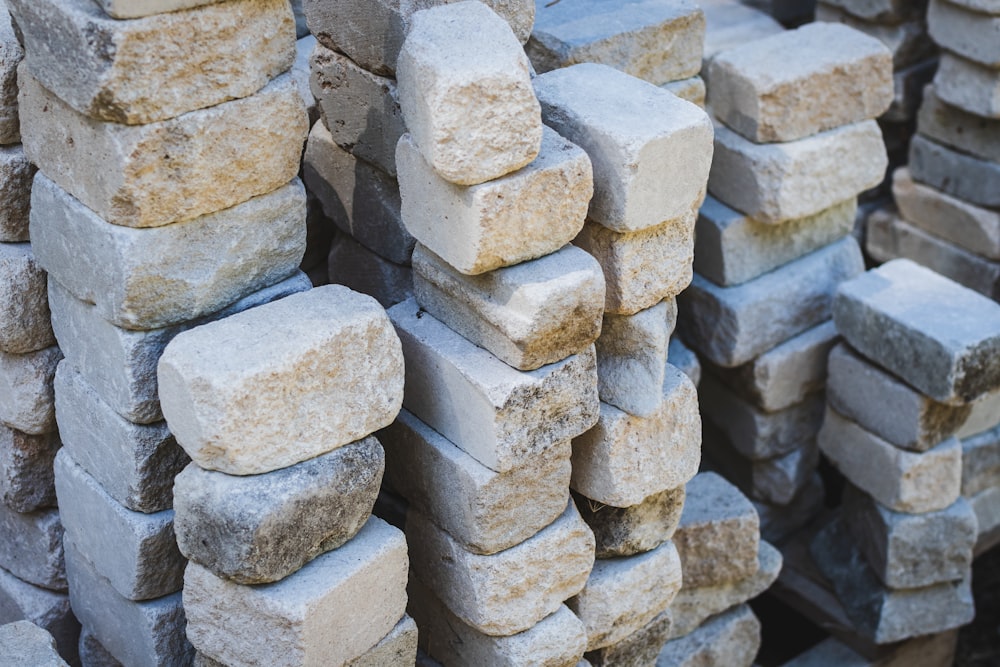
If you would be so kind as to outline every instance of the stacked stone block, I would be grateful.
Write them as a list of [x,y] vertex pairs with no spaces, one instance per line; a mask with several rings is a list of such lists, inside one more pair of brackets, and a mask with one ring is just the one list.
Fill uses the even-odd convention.
[[708,80],[711,59],[718,53],[785,31],[784,27],[767,12],[743,3],[738,0],[703,0],[700,4],[704,13],[706,26],[703,53],[702,67],[700,75],[702,79]]

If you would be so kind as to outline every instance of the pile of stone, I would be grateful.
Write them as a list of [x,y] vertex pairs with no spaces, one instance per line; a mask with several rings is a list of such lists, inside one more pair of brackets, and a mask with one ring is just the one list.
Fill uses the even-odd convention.
[[975,411],[995,411],[988,394],[1000,388],[1000,305],[908,260],[895,260],[840,286],[833,307],[835,325],[844,341],[830,353],[827,395],[829,403],[819,439],[821,450],[849,481],[839,515],[818,533],[812,544],[812,556],[831,583],[858,632],[879,645],[940,632],[968,623],[975,616],[970,587],[972,557],[978,534],[976,512],[960,494],[964,478],[971,488],[996,481],[995,461],[980,459],[963,469],[963,447],[955,435],[969,423]]
[[911,145],[909,166],[895,171],[892,188],[900,215],[884,214],[869,220],[867,249],[871,257],[883,262],[895,257],[907,257],[993,299],[1000,300],[1000,98],[1000,3],[989,0],[934,0],[928,10],[929,33],[942,49],[940,65],[932,86],[927,87],[918,120],[918,132]]
[[[56,416],[64,445],[55,460],[55,480],[65,533],[66,565],[72,609],[84,626],[87,649],[102,646],[115,659],[127,665],[183,664],[190,659],[180,592],[185,562],[173,539],[172,478],[188,461],[164,421],[158,396],[156,362],[169,340],[185,329],[309,287],[308,279],[297,269],[305,246],[305,191],[296,176],[307,125],[302,99],[288,71],[295,57],[295,23],[285,0],[241,0],[209,4],[168,0],[139,4],[114,0],[14,0],[8,3],[23,39],[25,59],[18,72],[24,153],[39,168],[31,192],[30,231],[37,262],[46,269],[53,330],[65,357],[55,375]],[[255,35],[254,48],[247,49],[246,35]]]
[[861,252],[851,235],[858,194],[881,182],[886,165],[885,147],[875,118],[889,106],[893,95],[891,54],[879,41],[839,24],[814,23],[719,53],[711,61],[708,83],[709,105],[717,120],[708,198],[698,215],[693,284],[681,295],[679,328],[685,340],[701,354],[706,371],[699,388],[705,427],[704,451],[708,467],[724,474],[757,503],[765,538],[776,541],[807,521],[822,503],[823,489],[815,470],[819,458],[815,440],[823,416],[826,357],[837,335],[829,321],[832,298],[838,284],[863,271]]

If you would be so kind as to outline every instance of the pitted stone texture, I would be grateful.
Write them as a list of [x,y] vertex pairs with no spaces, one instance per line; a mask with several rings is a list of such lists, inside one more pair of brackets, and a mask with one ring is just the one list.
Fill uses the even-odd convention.
[[162,410],[177,440],[200,467],[230,474],[256,474],[285,467],[341,447],[389,424],[398,412],[403,398],[403,360],[399,342],[385,313],[373,299],[339,286],[327,286],[281,299],[180,334],[170,342],[158,364]]
[[741,580],[753,575],[758,570],[759,520],[755,509],[737,488],[715,473],[707,472],[696,476],[686,487],[687,497],[679,526],[673,538],[680,557],[684,574],[684,589],[690,589],[718,585]]
[[920,133],[940,143],[985,160],[1000,162],[1000,119],[985,118],[947,103],[938,96],[935,86],[926,86],[923,92],[923,102],[920,108],[919,121]]
[[[601,321],[604,303],[604,278],[599,265],[589,254],[570,245],[550,255],[509,267],[474,276],[463,275],[422,245],[418,245],[412,258],[416,299],[420,306],[440,321],[470,341],[494,354],[498,359],[519,370],[530,371],[586,350],[602,332]],[[601,347],[598,343],[598,372],[600,376]]]
[[656,662],[656,667],[700,667],[704,665],[725,665],[729,667],[750,667],[753,663],[761,644],[761,625],[749,606],[744,604],[710,619],[697,629],[685,637],[668,642],[661,651]]
[[945,52],[941,55],[939,67],[934,79],[935,92],[943,101],[976,115],[992,119],[1000,119],[1000,70],[991,69],[949,53]]
[[363,654],[357,658],[348,662],[346,667],[411,667],[415,664],[418,641],[418,627],[412,618],[404,614],[402,618],[385,637]]
[[697,392],[691,380],[676,368],[667,364],[662,401],[656,413],[649,417],[635,417],[605,403],[600,403],[600,417],[595,427],[573,441],[573,464],[572,489],[592,500],[616,507],[628,507],[638,504],[651,495],[684,485],[696,474],[700,460],[701,438],[701,421],[697,405]]
[[839,284],[861,273],[865,267],[856,240],[848,237],[751,281],[734,287],[722,288],[697,275],[679,300],[680,314],[678,321],[681,333],[689,344],[719,366],[731,368],[745,364],[780,344],[829,319],[831,304]]
[[677,336],[672,336],[668,348],[668,362],[689,377],[696,387],[700,382],[702,373],[701,364],[696,354]]
[[818,440],[821,450],[837,469],[859,488],[868,493],[885,506],[898,512],[921,513],[941,510],[954,503],[960,492],[962,468],[961,463],[961,445],[957,439],[951,438],[922,453],[907,452],[892,445],[828,408]]
[[[16,35],[9,12],[5,11],[0,14],[0,145],[14,144],[20,141],[20,134],[17,97],[17,77],[16,70],[24,55],[23,49]],[[1,240],[25,240],[4,238]]]
[[[861,19],[874,23],[894,24],[904,20],[922,16],[926,4],[925,0],[821,0],[825,3],[840,8]],[[968,0],[957,0],[961,2]]]
[[918,134],[912,138],[909,156],[909,170],[914,179],[974,205],[986,207],[1000,207],[1000,164],[979,159],[945,147]]
[[405,539],[399,530],[372,516],[354,539],[338,549],[319,556],[293,575],[268,586],[245,586],[220,578],[195,563],[189,563],[185,574],[184,605],[188,619],[187,632],[192,644],[205,655],[225,664],[266,664],[281,667],[343,664],[362,655],[389,633],[403,616],[406,604],[407,557]]
[[984,297],[908,260],[895,260],[840,286],[833,307],[834,319],[841,334],[851,347],[935,400],[951,403],[968,402],[1000,387],[1000,306]]
[[65,593],[52,591],[32,585],[21,580],[0,568],[0,625],[27,619],[47,631],[55,637],[61,654],[72,660],[76,657],[78,639],[80,632],[80,625],[71,610],[69,596]]
[[29,621],[19,621],[0,625],[0,648],[2,648],[5,661],[10,661],[10,665],[30,665],[34,667],[68,667],[67,663],[58,654],[55,640],[50,633]]
[[403,135],[396,152],[402,200],[402,218],[407,230],[425,246],[462,273],[475,275],[553,253],[575,237],[583,225],[593,185],[590,161],[584,151],[545,127],[539,155],[527,166],[503,177],[470,187],[459,186],[442,178],[421,155],[412,135]]
[[[0,146],[0,242],[24,242],[29,240],[29,216],[31,184],[37,169],[27,158],[21,144],[9,146]],[[3,48],[0,44],[0,58],[3,58]],[[0,132],[2,132],[3,119],[0,117]],[[5,17],[0,11],[0,21]],[[2,79],[0,79],[0,91],[2,91]],[[13,122],[17,123],[16,111]]]
[[407,514],[406,531],[412,567],[416,576],[434,591],[451,612],[480,632],[494,636],[505,636],[523,632],[559,609],[562,602],[582,590],[594,564],[594,536],[570,501],[563,514],[553,523],[521,544],[492,555],[479,555],[468,552],[428,519],[411,509]]
[[[27,68],[40,83],[78,112],[96,120],[135,125],[165,120],[190,111],[253,95],[275,77],[290,68],[294,59],[295,25],[287,0],[237,0],[125,21],[111,19],[91,0],[8,0],[8,6],[19,27],[25,44]],[[248,35],[255,35],[251,46]],[[54,33],[61,37],[53,42]]]
[[469,552],[486,555],[496,553],[519,544],[550,524],[565,511],[570,473],[570,444],[568,440],[554,445],[533,458],[527,465],[502,473],[493,472],[426,425],[407,410],[402,410],[393,424],[379,432],[378,436],[386,451],[386,484],[406,499],[416,509],[440,526]]
[[369,437],[307,461],[265,474],[239,477],[200,468],[191,463],[176,477],[174,487],[175,532],[179,549],[185,557],[207,568],[216,575],[241,584],[262,584],[284,579],[321,554],[340,547],[356,535],[370,515],[377,496],[385,463],[384,452],[376,438]]
[[17,512],[30,512],[46,507],[54,507],[56,503],[53,468],[54,456],[61,445],[59,433],[55,432],[38,435],[31,435],[0,424],[0,496],[4,505]]
[[95,635],[87,627],[81,629],[78,647],[81,663],[87,667],[123,667],[119,661],[111,655]]
[[418,418],[488,468],[503,473],[528,464],[551,446],[580,435],[598,420],[599,404],[597,393],[596,358],[592,347],[565,360],[528,372],[517,371],[462,337],[418,307],[413,299],[390,308],[389,315],[398,332],[406,359],[406,385],[404,406]]
[[372,251],[392,262],[399,264],[408,264],[415,241],[402,222],[399,185],[393,178],[338,146],[323,121],[316,121],[310,133],[303,162],[303,177],[311,192],[318,198],[324,213],[338,228]]
[[712,126],[704,111],[664,90],[603,65],[584,63],[538,76],[534,81],[545,123],[587,152],[593,164],[595,195],[590,202],[589,219],[617,232],[634,232],[651,228],[685,215],[700,205],[703,199],[712,156]]
[[678,97],[695,105],[703,109],[705,108],[706,88],[705,83],[701,76],[694,76],[684,80],[669,82],[660,86]]
[[703,0],[700,4],[705,16],[706,27],[703,51],[702,75],[707,76],[711,59],[719,53],[784,31],[784,27],[767,11],[743,4],[735,0]]
[[52,330],[46,290],[46,274],[35,260],[30,243],[10,244],[0,243],[0,350],[8,353],[21,354],[36,351],[50,346],[56,343]]
[[577,493],[573,496],[581,516],[594,533],[596,542],[596,558],[603,559],[630,556],[651,551],[671,539],[679,523],[685,499],[685,490],[683,486],[651,495],[638,504],[628,507],[620,508],[593,501]]
[[[95,121],[76,112],[38,82],[22,64],[18,72],[24,153],[50,178],[109,223],[132,227],[155,227],[188,220],[235,206],[251,198],[271,192],[293,180],[299,171],[301,148],[308,130],[308,116],[292,76],[282,74],[253,96],[188,113],[170,120],[136,126]],[[254,137],[253,151],[247,149],[247,137]],[[230,5],[222,2],[218,6],[232,12]]]
[[19,513],[0,503],[0,566],[23,581],[51,590],[66,591],[67,581],[64,562],[63,527],[60,520],[60,514],[55,508],[26,513]]
[[962,440],[963,453],[962,494],[968,498],[992,487],[1000,487],[1000,426]]
[[508,24],[485,5],[475,2],[458,2],[423,10],[412,15],[397,63],[398,99],[408,129],[418,150],[432,169],[446,181],[460,185],[474,185],[498,178],[523,167],[536,158],[543,137],[539,105],[532,91],[528,60]]
[[53,381],[57,366],[63,356],[58,347],[52,346],[36,352],[19,355],[0,352],[0,422],[12,428],[34,435],[49,433],[56,429],[54,402]]
[[332,242],[328,257],[328,276],[330,283],[344,285],[358,292],[372,296],[386,309],[413,297],[413,286],[412,271],[410,267],[388,261],[360,244],[346,234],[338,234]]
[[942,48],[982,65],[1000,70],[1000,14],[989,15],[940,0],[931,0],[928,7],[927,22],[929,34]]
[[607,3],[599,0],[567,3],[536,2],[535,22],[526,50],[536,70],[541,73],[581,63],[600,63],[656,85],[691,77],[697,74],[701,66],[702,44],[705,33],[705,18],[697,3],[690,0],[635,0],[619,3]]
[[875,120],[868,120],[829,130],[797,141],[775,144],[755,144],[720,124],[715,127],[715,152],[709,182],[709,192],[725,204],[763,223],[775,223],[811,216],[877,185],[883,180],[888,163],[881,132]]
[[655,663],[656,657],[669,637],[673,622],[671,609],[669,608],[656,616],[644,626],[618,642],[586,653],[587,662],[578,664],[577,667],[611,667],[627,665],[650,665]]

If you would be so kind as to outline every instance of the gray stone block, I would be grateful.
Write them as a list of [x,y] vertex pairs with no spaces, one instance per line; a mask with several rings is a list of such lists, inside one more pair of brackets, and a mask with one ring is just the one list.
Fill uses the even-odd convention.
[[587,665],[594,667],[610,667],[630,665],[645,665],[654,663],[659,652],[668,639],[672,626],[672,612],[670,607],[656,616],[644,626],[618,642],[586,653]]
[[979,531],[977,541],[977,551],[981,550],[984,541],[995,537],[997,531],[1000,527],[1000,488],[991,487],[976,494],[968,499],[976,515]]
[[412,618],[404,614],[402,618],[385,637],[363,654],[357,658],[348,662],[345,667],[412,667],[415,663],[418,641],[418,627]]
[[926,3],[922,0],[913,1],[909,0],[823,0],[823,2],[841,9],[869,22],[877,22],[891,25],[908,18],[921,16]]
[[9,427],[34,435],[49,433],[56,429],[54,402],[53,381],[56,369],[63,356],[58,347],[52,346],[42,350],[25,354],[11,354],[0,352],[0,421]]
[[953,150],[917,134],[912,138],[909,156],[909,169],[915,180],[945,192],[975,205],[994,208],[1000,206],[1000,164],[985,161]]
[[655,549],[672,537],[679,523],[685,499],[685,490],[683,486],[653,494],[636,505],[620,508],[593,501],[580,494],[574,493],[574,499],[581,516],[594,533],[596,542],[596,558],[605,559],[637,555]]
[[707,76],[709,68],[708,64],[715,55],[723,51],[782,32],[786,29],[768,13],[760,9],[731,0],[711,0],[700,3],[705,16],[706,26],[703,51],[702,74]]
[[79,652],[81,663],[86,667],[123,667],[119,661],[107,651],[96,636],[87,628],[82,628],[80,633],[79,644]]
[[753,663],[761,644],[761,625],[749,606],[744,604],[708,620],[696,630],[684,637],[670,641],[662,649],[656,661],[656,667],[698,667],[702,665],[725,665],[729,667],[750,667]]
[[21,580],[0,568],[0,625],[23,620],[27,620],[44,629],[55,637],[61,656],[74,663],[77,658],[77,644],[80,631],[80,626],[71,609],[69,596],[65,593],[52,591],[32,585]]
[[700,382],[702,374],[702,366],[696,354],[677,336],[672,336],[668,348],[668,363],[672,365],[689,377],[696,387]]
[[[17,97],[17,81],[16,68],[24,57],[23,49],[16,35],[9,12],[0,14],[0,60],[3,64],[0,68],[0,144],[16,144],[20,139]],[[5,238],[0,234],[3,241],[18,240],[26,240]],[[5,227],[0,223],[0,230]]]
[[779,543],[809,523],[824,511],[826,492],[822,478],[818,472],[814,472],[789,504],[783,506],[752,500],[760,518],[761,538],[772,543]]
[[962,496],[970,497],[992,487],[1000,487],[1000,425],[990,430],[962,439]]
[[58,655],[56,641],[50,633],[29,621],[18,621],[11,623],[0,625],[0,650],[4,654],[4,661],[9,661],[11,665],[23,664],[38,667],[68,667],[67,663]]
[[46,274],[35,260],[30,244],[12,244],[0,243],[0,320],[0,350],[13,354],[22,354],[39,350],[55,344],[46,291]]
[[660,87],[675,95],[681,99],[690,102],[703,109],[705,108],[706,87],[702,76],[695,76],[685,79],[665,83]]
[[332,242],[328,257],[328,276],[330,283],[344,285],[358,292],[372,296],[385,308],[390,308],[396,304],[411,298],[414,294],[412,272],[410,266],[396,264],[385,259],[361,245],[348,235],[338,234]]
[[66,591],[67,582],[64,560],[64,531],[59,512],[53,508],[26,513],[17,512],[0,503],[0,567],[27,583],[56,591]]
[[59,434],[54,432],[34,436],[0,424],[0,497],[5,505],[17,512],[30,512],[42,508],[56,506],[53,470],[53,460],[61,444]]
[[[29,217],[31,184],[37,169],[27,158],[21,145],[0,146],[0,207],[0,242],[25,242],[29,240]],[[16,83],[15,81],[13,122],[16,129],[18,121],[16,99]],[[0,134],[9,121],[0,114]],[[6,84],[0,82],[0,95],[3,95]],[[8,14],[0,17],[0,21],[4,21]],[[0,46],[1,54],[5,47]],[[7,62],[4,58],[4,68]]]
[[936,93],[947,103],[979,116],[994,119],[1000,119],[1000,70],[986,67],[945,51],[941,56],[939,67],[934,79]]
[[984,160],[1000,163],[1000,119],[992,119],[971,113],[943,101],[937,94],[935,87],[931,85],[923,89],[923,102],[920,109],[919,118],[920,133],[940,143]]
[[928,7],[927,22],[929,34],[942,48],[982,65],[995,69],[1000,69],[1000,41],[996,38],[1000,32],[1000,14],[992,15],[940,0],[931,0]]

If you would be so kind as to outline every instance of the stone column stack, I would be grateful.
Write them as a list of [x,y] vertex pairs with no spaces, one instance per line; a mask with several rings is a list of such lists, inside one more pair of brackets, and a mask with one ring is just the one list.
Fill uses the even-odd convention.
[[817,23],[761,39],[716,55],[709,68],[709,104],[717,120],[709,193],[698,218],[693,283],[681,298],[680,328],[684,339],[698,351],[707,370],[699,387],[702,413],[706,417],[704,450],[709,466],[725,475],[758,503],[765,539],[778,540],[806,521],[822,502],[823,486],[814,472],[819,458],[815,438],[823,417],[825,360],[836,334],[828,319],[835,286],[864,270],[859,248],[851,236],[858,194],[882,181],[887,160],[876,118],[889,106],[893,96],[891,55],[880,42],[842,25]]
[[859,632],[879,645],[943,631],[968,623],[974,615],[970,584],[972,556],[978,533],[976,513],[960,495],[963,478],[962,445],[955,436],[968,423],[976,401],[1000,388],[1000,305],[908,260],[895,260],[841,285],[833,305],[834,321],[845,342],[834,348],[829,359],[828,407],[819,439],[821,450],[849,480],[840,514],[818,534],[812,544],[813,558],[830,581]]
[[48,289],[53,328],[65,356],[55,377],[56,416],[64,445],[55,460],[55,480],[63,519],[70,600],[90,642],[95,640],[117,660],[129,666],[187,664],[193,652],[185,636],[180,590],[185,562],[173,539],[172,478],[188,461],[163,420],[158,394],[156,362],[169,340],[185,329],[309,287],[308,279],[297,270],[305,245],[305,191],[296,176],[307,124],[303,102],[288,71],[295,57],[295,23],[285,0],[235,0],[223,3],[160,0],[138,3],[119,0],[13,0],[8,4],[24,41],[25,59],[18,71],[24,152],[39,169],[32,186],[30,228],[36,258],[49,275]]

